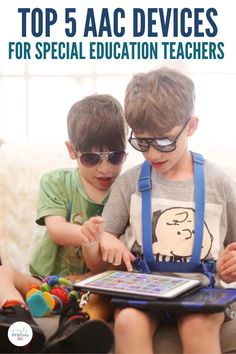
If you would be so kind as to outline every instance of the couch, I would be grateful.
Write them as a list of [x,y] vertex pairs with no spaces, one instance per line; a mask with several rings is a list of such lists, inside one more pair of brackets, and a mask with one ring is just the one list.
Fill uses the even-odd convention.
[[[24,272],[28,272],[28,267],[33,250],[36,246],[43,234],[44,228],[35,224],[35,215],[37,192],[41,174],[51,169],[68,166],[75,166],[75,162],[70,159],[64,145],[59,145],[17,144],[3,143],[0,147],[0,256],[2,264],[10,264],[15,268]],[[164,328],[158,332],[155,338],[155,343],[156,353],[181,353],[181,345],[176,331],[173,327],[166,329]],[[236,166],[232,157],[231,160],[227,154],[227,150],[223,152],[220,150],[209,153],[205,153],[205,156],[219,163],[229,173],[236,179]],[[222,331],[227,345],[223,346],[223,353],[236,353],[236,338],[235,334],[236,320],[224,324]],[[57,326],[58,316],[47,318],[41,318],[37,320],[44,330],[48,338],[55,330]],[[140,154],[137,158],[133,151],[130,151],[124,170],[140,161]],[[236,156],[232,153],[231,157]]]

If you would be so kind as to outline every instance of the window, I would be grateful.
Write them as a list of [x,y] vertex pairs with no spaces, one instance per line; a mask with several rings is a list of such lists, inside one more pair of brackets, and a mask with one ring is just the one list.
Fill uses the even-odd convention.
[[[147,71],[162,63],[184,69],[195,81],[197,98],[196,103],[196,114],[200,117],[199,132],[191,140],[192,147],[210,148],[216,146],[235,147],[235,133],[233,128],[235,119],[236,51],[234,44],[235,34],[232,25],[235,4],[225,7],[221,17],[220,31],[218,40],[225,41],[225,60],[198,60],[162,62],[161,60],[126,60],[122,61],[108,60],[95,61],[83,60],[51,60],[39,61],[35,59],[27,60],[8,60],[6,51],[7,43],[10,38],[14,38],[16,30],[10,25],[14,20],[19,31],[20,26],[17,14],[17,5],[10,1],[5,3],[0,12],[0,24],[1,34],[0,49],[3,54],[0,58],[0,137],[8,142],[27,142],[58,143],[67,138],[66,131],[66,116],[71,105],[76,101],[87,95],[94,93],[111,93],[123,104],[125,88],[133,73],[143,71]],[[3,15],[8,12],[9,16]]]

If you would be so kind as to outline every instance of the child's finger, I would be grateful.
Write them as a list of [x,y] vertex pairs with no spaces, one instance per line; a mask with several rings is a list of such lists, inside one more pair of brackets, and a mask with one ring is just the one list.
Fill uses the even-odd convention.
[[110,250],[109,250],[107,258],[108,263],[113,264],[115,259],[115,255],[114,251]]
[[132,254],[127,250],[125,250],[125,252],[123,254],[123,260],[125,264],[128,271],[133,271],[133,267],[131,261],[133,261],[132,256],[131,258]]
[[101,255],[103,262],[107,262],[108,258],[108,250],[103,248],[100,248],[101,252]]
[[225,250],[228,251],[236,251],[236,242],[233,242],[228,245],[227,246]]
[[224,256],[221,261],[223,268],[225,265],[226,267],[229,262],[231,264],[232,262],[235,263],[236,263],[236,251],[231,251],[227,252]]
[[100,239],[103,233],[104,232],[103,227],[102,225],[96,225],[96,230],[95,237],[96,239]]
[[97,225],[99,224],[103,224],[104,223],[104,219],[102,217],[98,216],[93,216],[95,217],[92,217],[88,220]]
[[90,220],[85,222],[83,225],[81,230],[83,234],[84,234],[91,240],[98,240],[101,236],[103,228],[102,227],[102,223],[90,219]]
[[120,265],[122,261],[122,253],[121,252],[117,252],[115,255],[115,259],[114,260],[113,265],[116,266]]
[[223,270],[222,269],[221,275],[223,276],[227,276],[225,275],[233,277],[236,276],[236,268],[235,264],[232,264],[232,265],[228,267]]
[[90,243],[90,242],[89,238],[82,234],[80,236],[81,244],[86,244]]
[[231,257],[226,261],[221,264],[220,270],[223,271],[233,266],[236,268],[236,255],[235,255]]
[[84,224],[81,228],[81,232],[82,236],[87,238],[89,241],[93,241],[94,239],[94,233],[90,228],[85,225]]

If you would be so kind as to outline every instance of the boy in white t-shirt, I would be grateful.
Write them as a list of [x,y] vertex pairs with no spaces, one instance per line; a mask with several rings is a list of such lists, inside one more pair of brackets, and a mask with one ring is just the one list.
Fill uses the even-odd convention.
[[[125,116],[128,124],[132,130],[129,139],[131,146],[143,154],[144,158],[149,161],[152,170],[151,175],[152,187],[151,191],[152,249],[154,259],[167,265],[172,262],[189,263],[193,249],[193,242],[196,229],[194,222],[196,213],[194,196],[195,192],[193,156],[188,148],[188,138],[193,135],[198,125],[198,119],[194,114],[195,89],[192,80],[180,72],[167,68],[161,68],[148,73],[135,75],[127,87],[125,99]],[[144,257],[142,237],[141,194],[138,188],[138,181],[141,169],[139,165],[122,174],[112,186],[112,190],[101,219],[97,223],[101,225],[104,219],[104,234],[99,242],[83,246],[86,262],[92,271],[104,270],[111,266],[126,267],[130,272],[133,268],[134,253]],[[203,238],[200,256],[201,265],[210,260],[217,263],[218,277],[227,282],[236,281],[236,186],[233,180],[212,163],[206,160],[204,165],[205,183],[205,212],[203,226]],[[161,323],[161,318],[151,313],[132,308],[125,308],[117,311],[115,315],[115,331],[116,353],[153,353],[153,337]],[[210,314],[202,313],[179,316],[176,324],[181,340],[184,353],[221,353],[220,332],[226,315],[222,312]],[[88,220],[85,232],[93,227]]]

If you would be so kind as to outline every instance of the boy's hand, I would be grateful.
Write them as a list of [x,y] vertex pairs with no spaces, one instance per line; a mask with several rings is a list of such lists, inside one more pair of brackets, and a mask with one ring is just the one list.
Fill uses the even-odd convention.
[[103,233],[103,220],[101,217],[97,216],[93,217],[92,217],[88,220],[82,225],[80,231],[83,236],[83,243],[86,244],[92,242],[99,242],[101,237]]
[[224,282],[229,283],[236,281],[236,242],[232,242],[234,243],[229,244],[225,249],[220,255],[217,264],[217,270],[220,277]]
[[127,248],[121,241],[111,234],[107,233],[104,233],[100,241],[100,249],[102,260],[111,264],[115,266],[121,265],[123,261],[128,271],[132,271],[133,269],[131,262],[132,262],[136,259],[135,258]]

